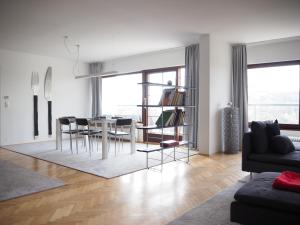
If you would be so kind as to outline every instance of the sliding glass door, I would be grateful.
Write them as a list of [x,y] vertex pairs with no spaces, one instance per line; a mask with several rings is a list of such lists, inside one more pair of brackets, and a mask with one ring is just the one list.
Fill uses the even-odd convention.
[[[160,84],[183,86],[185,85],[185,68],[181,66],[175,67],[142,71],[142,72],[124,75],[102,77],[102,114],[104,115],[128,117],[132,118],[138,122],[141,122],[145,125],[154,125],[162,112],[162,107],[137,107],[137,105],[145,104],[158,106],[162,95],[163,89],[168,87],[145,85],[139,85],[138,83],[146,82]],[[143,141],[156,142],[160,142],[162,138],[162,129],[155,129],[151,130],[144,130],[143,135]],[[179,127],[180,128],[167,128],[163,129],[163,140],[173,139],[175,135],[177,140],[182,140],[183,128]],[[168,108],[164,106],[163,110],[174,109],[174,107]]]
[[[144,71],[143,82],[162,84],[177,85],[184,86],[184,79],[185,71],[184,67],[171,67],[173,68],[168,68]],[[155,142],[160,142],[162,139],[162,134],[164,140],[170,139],[174,139],[174,136],[181,140],[182,128],[165,128],[164,130],[160,129],[144,130],[144,141]],[[148,105],[159,105],[160,100],[164,89],[169,87],[158,86],[144,85],[143,95],[143,99],[146,100]],[[158,119],[161,113],[162,113],[162,107],[151,107],[143,109],[143,125],[154,125]],[[166,107],[164,107],[163,110],[169,109]],[[170,110],[174,108],[169,108]]]

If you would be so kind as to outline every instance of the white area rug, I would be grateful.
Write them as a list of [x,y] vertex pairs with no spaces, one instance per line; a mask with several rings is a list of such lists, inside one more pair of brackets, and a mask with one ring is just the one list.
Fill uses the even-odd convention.
[[[63,151],[57,150],[55,148],[55,141],[49,142],[40,142],[25,144],[3,146],[3,148],[19,153],[31,156],[40,159],[51,162],[81,171],[106,178],[111,178],[146,169],[146,153],[137,152],[133,154],[130,154],[130,143],[126,142],[124,144],[124,148],[117,152],[117,156],[114,155],[114,146],[112,145],[110,150],[108,159],[104,160],[101,159],[101,143],[99,143],[99,151],[96,151],[96,145],[94,145],[94,149],[91,159],[87,150],[80,145],[79,153],[76,155],[76,146],[74,141],[73,148],[74,154],[71,154],[68,141],[64,141],[63,146]],[[148,157],[160,159],[160,152],[150,153]],[[160,164],[160,162],[154,160],[149,162],[150,167],[156,166]],[[180,153],[176,153],[176,158],[185,158],[187,154]],[[174,159],[167,157],[163,162],[170,162]],[[172,149],[164,150],[164,153],[172,153]],[[191,156],[198,153],[197,151],[190,151]]]

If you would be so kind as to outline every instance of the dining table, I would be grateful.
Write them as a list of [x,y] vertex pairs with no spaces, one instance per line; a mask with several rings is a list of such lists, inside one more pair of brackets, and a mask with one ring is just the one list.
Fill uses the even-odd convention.
[[[109,135],[108,132],[113,125],[115,124],[117,119],[111,118],[97,118],[95,119],[89,119],[90,122],[97,125],[100,125],[102,130],[101,134],[102,138],[102,152],[101,159],[103,160],[108,158],[108,139]],[[135,131],[136,123],[133,119],[132,122],[130,129],[130,153],[133,154],[136,152],[136,140]],[[56,150],[60,149],[62,142],[60,132],[60,123],[59,119],[56,119]]]

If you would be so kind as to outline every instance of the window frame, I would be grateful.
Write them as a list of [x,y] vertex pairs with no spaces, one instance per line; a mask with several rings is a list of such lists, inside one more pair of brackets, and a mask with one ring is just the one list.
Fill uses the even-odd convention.
[[[279,124],[281,129],[288,130],[300,130],[300,60],[293,60],[289,61],[285,61],[273,62],[254,64],[248,64],[247,66],[247,70],[250,69],[262,68],[275,67],[287,66],[298,65],[299,67],[299,88],[298,92],[299,100],[299,109],[298,120],[298,124]],[[250,122],[249,123],[250,125]]]

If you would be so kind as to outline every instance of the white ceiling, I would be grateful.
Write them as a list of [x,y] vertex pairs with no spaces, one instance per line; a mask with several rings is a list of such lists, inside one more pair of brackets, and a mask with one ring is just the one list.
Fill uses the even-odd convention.
[[195,42],[201,33],[209,33],[230,42],[255,42],[273,39],[300,36],[300,0],[21,0],[0,0],[0,48],[27,52],[36,54],[66,58],[70,58],[63,44],[63,35],[71,36],[71,43],[75,44],[80,43],[81,47],[81,61],[97,61],[182,46]]

